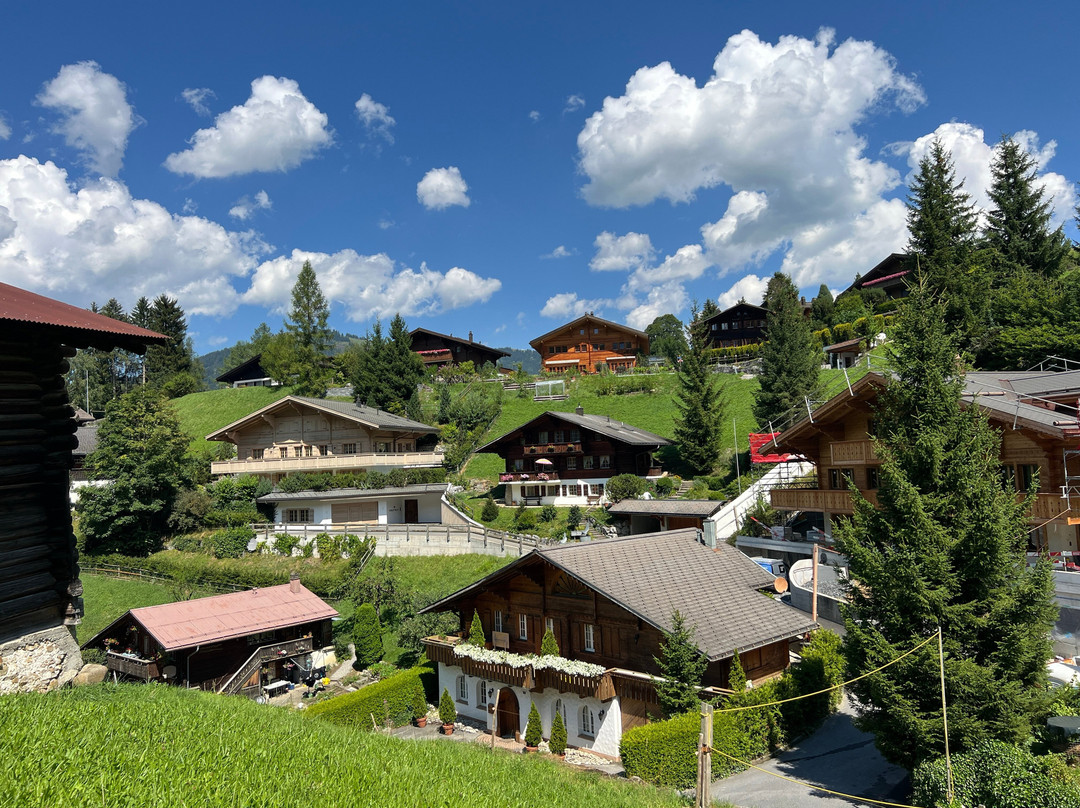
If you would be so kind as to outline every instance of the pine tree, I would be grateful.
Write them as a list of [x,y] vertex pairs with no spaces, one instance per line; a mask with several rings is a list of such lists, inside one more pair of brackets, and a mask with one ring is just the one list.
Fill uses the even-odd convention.
[[399,314],[395,314],[390,326],[386,348],[386,361],[387,376],[384,382],[387,389],[387,399],[384,408],[402,415],[407,411],[407,403],[416,393],[417,387],[424,376],[424,365],[419,355],[412,350],[412,338],[404,318]]
[[356,614],[354,632],[354,640],[356,652],[356,664],[358,668],[364,669],[379,661],[383,655],[382,629],[373,604],[363,603],[358,609]]
[[1071,246],[1060,227],[1052,232],[1049,228],[1051,213],[1051,200],[1044,198],[1044,189],[1038,184],[1037,163],[1017,141],[1010,137],[1003,137],[997,149],[991,168],[993,180],[988,193],[994,206],[987,215],[985,238],[986,245],[996,250],[1010,265],[1027,268],[1042,275],[1054,277],[1058,274]]
[[711,371],[706,356],[708,336],[704,320],[699,315],[696,306],[692,307],[688,346],[677,369],[678,389],[675,402],[678,413],[675,420],[674,436],[683,460],[696,472],[710,472],[718,461],[722,443],[722,425],[724,417],[725,401],[719,389],[718,377]]
[[706,298],[699,315],[702,320],[707,319],[720,312],[720,310],[716,302],[710,299]]
[[[911,192],[907,202],[907,218],[909,233],[908,252],[919,256],[921,268],[933,278],[939,273],[954,271],[967,260],[975,242],[977,215],[969,196],[963,189],[963,182],[957,180],[952,155],[936,138],[931,144],[929,152],[922,158],[910,185]],[[948,289],[951,284],[943,284],[937,288]]]
[[442,725],[451,725],[456,721],[457,715],[456,708],[447,688],[445,687],[443,693],[440,699],[438,712]]
[[490,494],[485,500],[481,515],[482,521],[487,522],[495,521],[499,515],[499,510],[498,506],[494,501]]
[[793,407],[803,407],[805,397],[813,396],[817,390],[822,354],[808,320],[804,317],[798,291],[788,275],[778,272],[769,281],[765,296],[765,305],[767,309],[766,332],[767,340],[763,346],[761,355],[762,367],[753,411],[758,424],[764,429],[770,422],[776,427],[781,426],[781,420]]
[[661,657],[654,658],[663,678],[655,680],[655,687],[660,705],[668,717],[699,708],[699,699],[697,694],[707,665],[707,660],[700,652],[693,641],[695,630],[686,626],[684,618],[678,610],[672,615],[672,628],[670,632],[666,631],[660,645]]
[[552,630],[547,627],[542,638],[540,656],[560,656],[560,650],[556,639]]
[[736,693],[741,693],[747,690],[747,680],[737,649],[735,650],[729,670],[728,685],[729,689]]
[[331,334],[328,326],[329,306],[322,293],[314,270],[309,262],[305,262],[298,275],[291,294],[291,307],[284,325],[285,331],[268,346],[263,366],[271,376],[284,383],[293,383],[296,395],[320,397],[325,396],[333,371],[328,355],[331,347]]
[[148,328],[171,338],[166,345],[155,345],[148,348],[144,361],[146,383],[162,389],[172,377],[178,374],[193,374],[193,359],[187,339],[187,323],[185,315],[177,300],[161,293],[153,302],[149,312]]
[[542,726],[540,716],[535,703],[536,702],[532,702],[528,716],[525,737],[525,744],[529,747],[538,747],[542,739]]
[[[845,614],[844,650],[850,676],[867,672],[901,656],[941,628],[944,640],[950,745],[954,753],[989,737],[1016,742],[1028,737],[1044,703],[1045,662],[1051,655],[1049,632],[1056,615],[1050,567],[1044,562],[1030,568],[1026,566],[1027,505],[1016,501],[1015,492],[1001,483],[998,463],[1000,438],[978,406],[960,407],[964,370],[944,321],[944,309],[923,284],[914,288],[895,331],[894,373],[877,407],[875,449],[881,460],[877,508],[856,494],[853,519],[835,528],[839,550],[848,556],[853,584]],[[908,768],[943,751],[941,700],[936,641],[887,669],[850,686],[860,705],[857,725],[877,735],[877,745],[886,757]]]
[[474,615],[471,622],[470,629],[467,642],[479,648],[484,648],[486,644],[486,640],[481,620],[478,611],[474,610]]
[[567,733],[564,720],[560,711],[556,711],[555,717],[552,722],[549,744],[550,753],[557,755],[564,755],[566,751],[567,741]]
[[223,365],[225,370],[230,370],[263,353],[274,336],[265,322],[261,322],[254,330],[250,340],[241,340],[232,347]]
[[832,320],[835,304],[833,296],[827,285],[823,283],[820,285],[818,295],[811,300],[811,305],[812,317],[815,325],[820,328],[825,328],[833,326],[833,320]]
[[349,363],[352,369],[351,378],[356,403],[372,407],[383,408],[384,398],[384,380],[388,374],[385,362],[386,348],[386,340],[383,335],[380,319],[376,319],[363,343],[358,343],[351,348],[352,355]]

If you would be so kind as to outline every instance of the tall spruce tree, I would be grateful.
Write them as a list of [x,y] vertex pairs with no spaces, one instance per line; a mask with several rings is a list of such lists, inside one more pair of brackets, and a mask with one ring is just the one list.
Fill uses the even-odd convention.
[[672,616],[672,630],[664,632],[664,637],[660,644],[661,655],[653,658],[663,678],[653,681],[660,706],[668,717],[697,709],[700,703],[698,693],[708,662],[694,641],[695,627],[686,625],[685,619],[677,609]]
[[321,397],[325,396],[333,371],[328,355],[331,347],[331,333],[328,326],[329,306],[322,293],[314,270],[309,261],[304,262],[291,293],[291,307],[284,325],[286,330],[267,345],[264,352],[270,365],[264,363],[264,367],[271,376],[279,381],[294,384],[294,393],[304,396]]
[[1027,268],[1039,274],[1052,277],[1058,274],[1071,246],[1060,227],[1050,231],[1051,205],[1038,181],[1036,162],[1020,143],[1010,137],[1003,137],[997,149],[991,166],[992,183],[988,193],[993,206],[987,215],[985,242],[1013,266]]
[[811,301],[811,310],[813,323],[816,328],[827,328],[832,326],[833,322],[833,315],[835,307],[835,301],[831,291],[825,283],[820,285],[818,293]]
[[675,403],[678,413],[675,419],[674,436],[683,460],[696,472],[710,472],[718,461],[722,444],[722,426],[724,421],[725,401],[719,387],[718,376],[711,371],[706,356],[708,334],[703,317],[700,317],[695,303],[691,313],[691,322],[688,328],[688,346],[677,368],[677,389]]
[[187,338],[187,323],[184,311],[177,300],[162,293],[151,303],[148,328],[171,338],[167,344],[151,346],[147,351],[144,361],[146,383],[154,387],[163,388],[172,377],[178,374],[193,374],[193,358]]
[[[853,518],[835,529],[839,550],[850,558],[850,605],[843,608],[847,632],[843,645],[850,675],[864,674],[898,658],[939,629],[943,632],[950,747],[956,753],[988,737],[1017,743],[1028,737],[1044,703],[1045,663],[1052,653],[1048,634],[1055,618],[1054,588],[1048,563],[1026,566],[1027,504],[1016,501],[1015,491],[1002,484],[998,464],[1000,437],[977,406],[960,407],[964,369],[944,320],[944,307],[923,284],[914,288],[896,327],[893,372],[876,410],[875,449],[881,460],[877,509],[856,492]],[[857,725],[875,734],[877,746],[888,759],[909,768],[944,751],[937,644],[931,643],[900,662],[850,686],[859,703]]]
[[772,423],[777,426],[785,414],[794,407],[803,405],[804,397],[812,396],[817,391],[822,355],[820,347],[813,335],[810,322],[804,317],[798,291],[789,277],[778,271],[768,283],[764,303],[767,310],[766,329],[766,341],[762,348],[762,368],[753,410],[757,422],[763,428]]
[[936,137],[931,143],[929,152],[922,158],[910,185],[907,219],[909,233],[908,252],[918,256],[924,273],[949,272],[965,262],[975,243],[977,214],[968,194],[963,189],[963,181],[957,180],[952,155]]
[[383,384],[387,375],[386,360],[386,339],[383,335],[381,321],[377,318],[363,341],[355,344],[350,348],[351,355],[347,361],[350,371],[356,404],[382,408],[384,393]]
[[417,388],[424,375],[424,365],[420,357],[412,348],[412,338],[404,318],[398,313],[392,319],[389,332],[389,339],[386,345],[386,356],[385,363],[388,374],[384,381],[387,386],[387,399],[385,408],[398,414],[406,414],[408,410],[408,403],[417,393]]

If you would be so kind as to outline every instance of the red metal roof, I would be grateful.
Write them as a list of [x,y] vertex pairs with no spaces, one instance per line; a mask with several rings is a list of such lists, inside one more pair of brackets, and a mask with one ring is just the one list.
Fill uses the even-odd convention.
[[751,462],[755,464],[760,463],[780,463],[803,460],[802,456],[776,452],[769,454],[762,454],[762,448],[774,448],[773,439],[781,433],[774,432],[772,433],[749,433],[748,438],[751,451]]
[[131,614],[166,650],[170,651],[336,617],[339,613],[299,583],[294,593],[290,584],[276,586],[130,610]]
[[902,277],[908,274],[910,270],[904,270],[899,272],[893,273],[873,280],[862,282],[860,286],[865,287],[872,286],[878,284],[894,279]]
[[147,343],[163,343],[169,341],[169,337],[132,324],[117,320],[0,282],[0,323],[21,323],[47,326],[59,329],[62,340],[76,347],[92,344],[96,347],[122,347],[128,349],[145,348]]

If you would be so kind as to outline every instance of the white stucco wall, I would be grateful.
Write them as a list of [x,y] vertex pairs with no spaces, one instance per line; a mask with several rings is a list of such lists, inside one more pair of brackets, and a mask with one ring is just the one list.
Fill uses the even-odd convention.
[[[442,519],[441,492],[431,492],[412,495],[378,497],[378,524],[402,524],[404,520],[404,500],[415,498],[418,502],[418,521],[422,523],[440,524]],[[335,502],[340,503],[344,500],[326,500],[313,497],[309,499],[301,499],[289,500],[275,505],[275,522],[282,525],[287,510],[308,508],[312,510],[312,524],[332,524],[332,507]]]
[[[561,699],[564,711],[568,745],[593,751],[618,758],[622,721],[618,697],[605,703],[593,698],[584,699],[574,694],[564,694],[550,687],[541,692],[531,692],[519,687],[513,687],[519,709],[519,732],[524,736],[531,704],[535,703],[540,716],[545,740],[549,738],[556,702]],[[477,677],[465,676],[469,696],[468,703],[458,702],[458,677],[464,675],[460,667],[439,663],[439,694],[445,687],[454,699],[459,716],[480,722],[490,730],[493,718],[485,708],[477,705],[477,687],[481,680]],[[595,718],[596,737],[581,735],[581,711],[584,706],[591,708]],[[493,703],[496,694],[506,683],[487,679],[487,688],[493,691],[488,703]]]

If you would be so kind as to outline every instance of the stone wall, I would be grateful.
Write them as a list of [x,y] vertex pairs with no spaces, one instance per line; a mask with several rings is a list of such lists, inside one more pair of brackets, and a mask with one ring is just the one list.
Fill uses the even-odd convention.
[[0,645],[0,696],[17,692],[46,692],[70,683],[79,672],[83,665],[79,648],[69,629],[60,626],[51,629],[27,635]]

